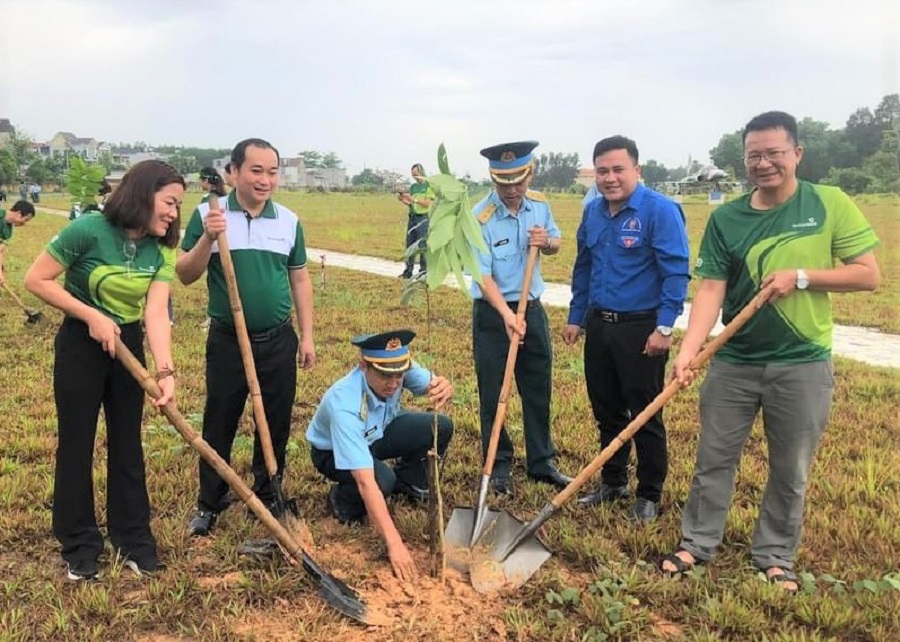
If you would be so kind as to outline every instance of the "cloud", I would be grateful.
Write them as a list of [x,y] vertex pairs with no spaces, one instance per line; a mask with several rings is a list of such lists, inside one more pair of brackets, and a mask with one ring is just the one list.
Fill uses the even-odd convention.
[[539,139],[539,152],[578,152],[586,165],[595,140],[615,132],[635,137],[644,157],[678,166],[690,155],[702,159],[723,133],[734,131],[756,113],[776,107],[841,126],[855,107],[876,104],[884,94],[900,91],[897,64],[898,5],[894,0],[857,0],[851,6],[830,0],[647,1],[615,4],[583,0],[460,0],[451,3],[345,0],[222,0],[215,2],[173,0],[6,0],[0,43],[0,114],[33,136],[46,139],[61,130],[108,140],[228,147],[248,135],[268,138],[288,155],[305,148],[336,152],[353,174],[368,165],[404,171],[416,160],[432,166],[438,143],[446,142],[455,171],[487,176],[478,149],[504,140]]

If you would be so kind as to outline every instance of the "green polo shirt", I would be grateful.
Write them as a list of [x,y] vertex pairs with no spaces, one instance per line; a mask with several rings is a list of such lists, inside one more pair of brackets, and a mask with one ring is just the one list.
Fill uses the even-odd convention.
[[65,268],[64,288],[78,300],[99,310],[120,324],[138,322],[142,317],[147,294],[152,281],[171,283],[174,276],[176,250],[162,244],[159,238],[150,236],[134,240],[128,238],[124,229],[110,224],[101,213],[89,213],[71,222],[52,238],[46,247],[46,251]]
[[[436,196],[427,181],[421,182],[415,181],[410,187],[409,192],[412,199],[423,198],[434,200]],[[424,206],[411,202],[409,206],[409,215],[424,215],[428,213],[430,206]]]
[[[835,259],[846,262],[870,251],[879,244],[878,238],[855,203],[838,188],[800,181],[797,191],[787,202],[770,210],[757,210],[750,207],[750,193],[716,209],[708,222],[701,245],[695,271],[698,276],[728,282],[723,307],[723,322],[728,323],[757,293],[764,278],[776,270],[795,269],[820,270],[833,268]],[[798,290],[788,296],[760,309],[740,331],[718,351],[717,358],[734,363],[798,363],[829,359],[831,355],[833,322],[830,295],[824,291]]]
[[[250,332],[265,331],[286,321],[291,316],[292,302],[288,271],[305,268],[307,260],[303,230],[295,213],[285,207],[270,200],[266,204],[260,216],[254,218],[244,211],[236,198],[236,192],[232,191],[228,196],[219,198],[219,206],[225,210],[229,245],[233,261],[245,319]],[[208,315],[218,322],[233,327],[234,323],[217,243],[213,243],[212,255],[207,268],[207,282],[209,294]],[[183,251],[190,251],[204,234],[203,221],[209,211],[209,203],[202,203],[193,213],[186,229],[182,244]]]

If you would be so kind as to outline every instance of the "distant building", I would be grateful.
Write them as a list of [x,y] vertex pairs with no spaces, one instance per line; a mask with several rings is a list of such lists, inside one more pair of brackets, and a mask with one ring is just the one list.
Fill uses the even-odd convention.
[[595,168],[580,168],[575,179],[576,184],[589,188],[595,184]]
[[93,138],[86,138],[78,137],[70,132],[58,132],[48,143],[51,157],[61,156],[67,157],[74,154],[79,156],[89,162],[96,162],[102,154],[107,152],[111,153],[112,149],[111,144],[104,142],[100,142]]

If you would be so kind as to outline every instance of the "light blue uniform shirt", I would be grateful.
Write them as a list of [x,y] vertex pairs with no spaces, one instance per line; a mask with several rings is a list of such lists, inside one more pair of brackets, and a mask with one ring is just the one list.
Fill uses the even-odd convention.
[[[528,250],[528,231],[531,227],[538,226],[546,228],[551,238],[560,238],[560,231],[554,220],[548,203],[525,196],[516,217],[511,214],[494,190],[473,208],[473,214],[477,217],[490,207],[495,208],[488,220],[481,225],[482,235],[489,252],[480,252],[478,256],[482,274],[490,276],[494,279],[503,298],[507,301],[518,301],[520,297]],[[539,299],[545,288],[538,261],[535,267],[529,294],[529,300]],[[473,281],[471,291],[473,297],[479,299],[483,297],[480,287]]]
[[601,195],[597,186],[594,182],[589,188],[587,192],[583,198],[583,208],[587,206],[590,202],[596,198],[600,197]]
[[311,445],[320,450],[333,450],[336,469],[343,470],[373,469],[374,461],[368,446],[383,437],[385,428],[401,412],[400,403],[403,389],[407,389],[417,396],[425,394],[431,379],[430,371],[414,363],[412,368],[405,373],[402,386],[389,398],[382,400],[375,396],[367,384],[364,371],[357,367],[332,385],[324,395],[306,432],[306,438]]

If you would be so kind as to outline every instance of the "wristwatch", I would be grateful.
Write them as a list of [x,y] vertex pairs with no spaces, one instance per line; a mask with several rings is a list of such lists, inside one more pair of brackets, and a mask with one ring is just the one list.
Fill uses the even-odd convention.
[[673,327],[660,325],[656,327],[656,332],[665,337],[669,337],[672,335]]
[[807,273],[802,269],[797,269],[797,273],[796,288],[799,290],[806,290],[809,285],[809,281]]

